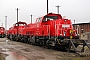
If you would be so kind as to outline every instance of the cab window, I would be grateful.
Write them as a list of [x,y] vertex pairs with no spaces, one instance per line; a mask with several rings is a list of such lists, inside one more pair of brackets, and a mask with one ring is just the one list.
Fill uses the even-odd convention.
[[58,19],[58,16],[44,16],[44,17],[43,21],[54,20]]
[[37,19],[37,22],[39,22],[43,19],[41,17]]

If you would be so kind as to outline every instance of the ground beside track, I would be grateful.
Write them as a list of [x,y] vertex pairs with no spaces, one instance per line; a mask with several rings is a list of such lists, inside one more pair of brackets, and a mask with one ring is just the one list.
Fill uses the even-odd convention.
[[[90,57],[80,57],[76,54],[75,53],[71,53],[60,51],[49,49],[48,49],[41,47],[27,44],[19,42],[11,41],[9,40],[6,44],[5,40],[6,42],[7,38],[0,38],[0,53],[7,51],[11,52],[15,52],[18,56],[19,55],[23,56],[28,59],[25,60],[90,60]],[[3,57],[5,58],[9,55],[5,54],[7,55],[3,54],[0,54],[0,58],[1,56],[5,56]],[[2,48],[6,49],[4,48],[8,49],[4,51]],[[4,60],[5,60],[5,59],[1,59]]]

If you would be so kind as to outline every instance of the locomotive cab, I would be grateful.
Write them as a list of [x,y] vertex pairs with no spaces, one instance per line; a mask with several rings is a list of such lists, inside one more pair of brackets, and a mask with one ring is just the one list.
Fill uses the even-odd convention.
[[21,34],[23,29],[24,29],[27,24],[25,23],[27,22],[19,22],[15,24],[14,28],[19,31],[16,31],[17,34]]
[[26,25],[28,25],[24,22],[20,22],[16,23],[14,27],[21,27],[22,28]]
[[62,16],[58,14],[50,13],[46,15],[43,17],[43,18],[42,22],[46,22],[51,20],[55,20],[62,19]]

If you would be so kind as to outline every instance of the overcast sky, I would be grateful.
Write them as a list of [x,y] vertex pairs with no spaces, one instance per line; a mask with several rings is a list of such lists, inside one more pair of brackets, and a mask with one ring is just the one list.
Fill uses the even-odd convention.
[[[18,8],[20,9],[19,12],[19,21],[24,21],[28,23],[30,23],[30,14],[34,15],[33,16],[33,22],[35,22],[35,19],[40,16],[42,16],[46,14],[46,4],[47,0],[0,0],[0,27],[3,22],[3,27],[5,24],[5,16],[7,15],[8,17],[7,28],[11,27],[15,22],[16,24],[17,19],[16,21],[16,10],[14,9]],[[90,0],[49,0],[49,12],[52,12],[57,13],[57,10],[55,6],[58,5],[62,6],[60,8],[60,14],[63,16],[65,16],[73,21],[71,22],[73,23],[75,19],[76,21],[76,23],[85,22],[85,23],[90,22]]]

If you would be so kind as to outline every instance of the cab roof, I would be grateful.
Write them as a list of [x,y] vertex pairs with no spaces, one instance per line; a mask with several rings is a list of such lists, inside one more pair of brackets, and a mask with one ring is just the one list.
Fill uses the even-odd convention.
[[52,13],[48,13],[48,14],[44,16],[54,16],[55,15],[59,16],[60,19],[62,19],[62,18],[61,14]]

